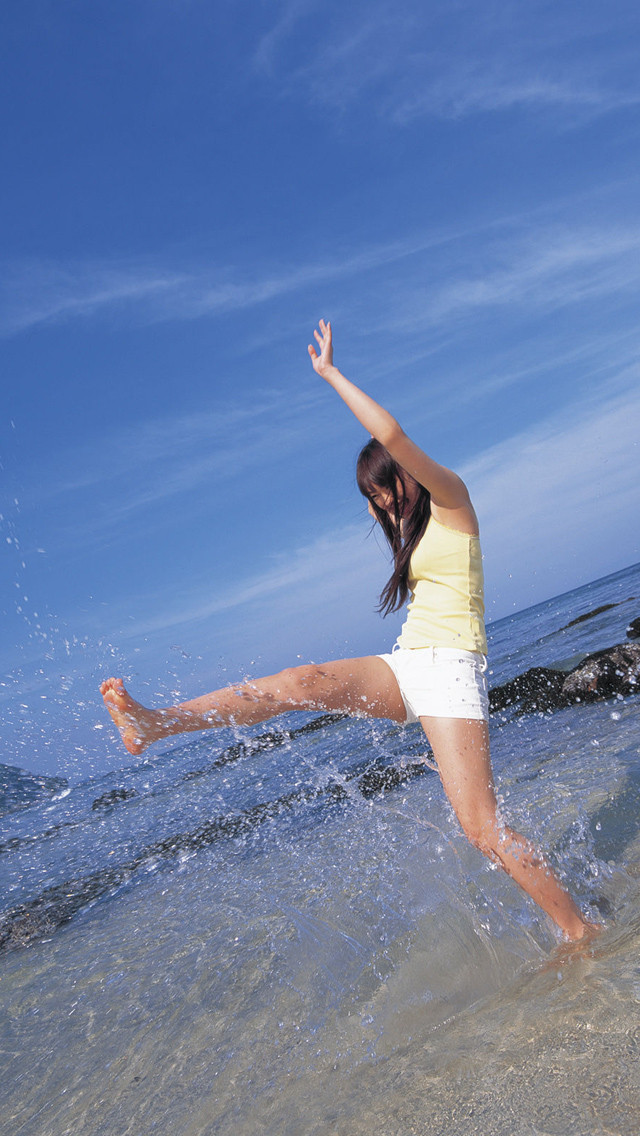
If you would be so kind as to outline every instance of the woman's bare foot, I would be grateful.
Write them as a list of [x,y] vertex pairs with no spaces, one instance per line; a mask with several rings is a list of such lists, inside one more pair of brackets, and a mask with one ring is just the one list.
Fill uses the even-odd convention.
[[164,717],[160,711],[149,710],[130,696],[121,679],[109,678],[101,684],[100,689],[105,705],[120,733],[126,749],[133,754],[138,754],[166,733]]

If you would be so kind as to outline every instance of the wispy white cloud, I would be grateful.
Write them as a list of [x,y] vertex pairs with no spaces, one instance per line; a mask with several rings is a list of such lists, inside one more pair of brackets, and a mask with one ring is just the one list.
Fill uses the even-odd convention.
[[442,280],[430,294],[427,307],[429,321],[436,323],[460,314],[466,317],[475,310],[501,306],[536,305],[539,309],[581,303],[605,294],[614,294],[631,286],[635,288],[640,280],[640,228],[619,229],[615,228],[591,229],[541,227],[538,231],[506,241],[501,237],[491,251],[493,263],[474,275],[460,275],[451,282]]
[[277,53],[281,45],[303,17],[312,13],[318,9],[317,0],[286,0],[277,13],[275,21],[269,30],[263,34],[254,51],[253,61],[258,68],[267,72],[271,72],[274,66]]
[[528,596],[531,604],[561,589],[563,578],[568,588],[640,559],[640,531],[636,522],[640,514],[640,371],[637,364],[575,400],[575,410],[553,414],[474,457],[460,472],[471,489],[481,520],[490,599],[496,615],[505,614],[513,597]]
[[624,333],[619,330],[605,334],[598,330],[592,337],[586,330],[578,342],[568,347],[547,337],[548,349],[546,355],[530,358],[531,344],[526,347],[521,343],[492,357],[474,377],[474,381],[465,385],[452,384],[450,399],[439,399],[439,408],[449,413],[453,407],[459,409],[463,403],[475,402],[480,405],[489,397],[521,384],[529,386],[547,381],[550,374],[579,375],[578,390],[588,391],[594,385],[597,390],[611,381],[612,377],[625,371],[640,355],[640,330],[635,327]]
[[625,19],[609,6],[576,7],[573,12],[541,3],[478,4],[445,0],[427,5],[406,0],[397,8],[381,2],[324,10],[324,20],[315,20],[303,66],[295,61],[302,39],[294,36],[301,11],[289,2],[281,8],[272,32],[262,41],[256,57],[261,60],[266,42],[269,46],[270,71],[285,93],[298,98],[303,91],[313,102],[344,111],[360,102],[379,117],[403,125],[422,117],[453,119],[481,113],[517,110],[554,113],[554,128],[639,103],[640,86],[627,44],[635,14],[629,9]]
[[60,264],[41,262],[4,263],[0,288],[0,335],[12,335],[41,324],[108,314],[146,322],[192,319],[255,307],[282,296],[329,281],[360,274],[412,255],[416,252],[452,240],[452,234],[444,232],[387,242],[346,253],[333,260],[312,259],[301,266],[284,266],[280,272],[261,275],[256,271],[248,279],[238,268],[215,265],[184,270],[123,262]]
[[186,285],[185,275],[171,271],[137,267],[129,264],[61,264],[33,260],[3,264],[0,291],[0,334],[14,334],[39,324],[89,316],[99,311],[120,309],[142,304],[161,305],[168,294],[174,295]]
[[[157,268],[114,263],[60,266],[37,264],[7,266],[0,292],[0,334],[13,334],[41,324],[80,318],[109,316],[136,322],[177,321],[219,316],[229,312],[254,308],[283,296],[366,276],[369,292],[375,290],[375,273],[383,270],[388,310],[404,313],[387,320],[387,327],[399,331],[413,321],[441,324],[447,318],[496,305],[529,302],[540,304],[573,303],[637,284],[640,268],[638,253],[640,230],[635,226],[582,226],[523,216],[484,226],[416,232],[398,239],[344,251],[332,259],[282,267],[278,273],[244,275],[239,268]],[[402,279],[390,290],[389,275],[396,265],[402,267]],[[479,267],[472,275],[468,269],[475,259]]]
[[[327,612],[338,604],[344,613],[349,608],[349,601],[361,594],[363,575],[369,581],[380,578],[380,559],[376,555],[376,546],[366,539],[369,526],[363,516],[362,524],[348,526],[323,534],[307,544],[286,550],[272,558],[272,565],[211,594],[210,583],[198,593],[192,588],[186,601],[136,626],[136,635],[140,636],[194,622],[201,623],[223,613],[257,604],[269,613],[269,621],[273,622],[278,595],[283,600],[278,612],[283,620],[289,617],[298,604]],[[375,601],[375,584],[371,603]]]
[[[640,102],[640,91],[618,90],[592,84],[581,78],[554,77],[537,74],[508,73],[504,68],[469,66],[452,66],[430,81],[413,79],[413,93],[403,94],[389,108],[390,117],[400,124],[406,124],[419,117],[459,118],[473,114],[515,109],[541,111],[546,109],[567,112],[570,118],[581,119],[636,105]],[[424,72],[432,70],[425,59]]]
[[[38,482],[23,494],[23,508],[61,508],[55,539],[63,545],[80,540],[85,546],[95,541],[112,540],[116,532],[126,539],[134,524],[137,541],[148,525],[155,528],[166,524],[164,506],[181,500],[184,508],[201,508],[201,493],[205,491],[208,514],[214,515],[222,492],[228,498],[230,482],[245,477],[259,479],[258,471],[273,460],[274,455],[291,457],[304,446],[306,435],[300,431],[300,421],[318,417],[319,389],[305,388],[285,401],[278,391],[254,392],[249,404],[220,403],[195,413],[158,417],[115,429],[99,441],[84,444],[55,457],[55,467],[48,477],[38,470]],[[98,496],[101,507],[87,510],[86,503]],[[82,509],[83,521],[78,531],[78,508]]]

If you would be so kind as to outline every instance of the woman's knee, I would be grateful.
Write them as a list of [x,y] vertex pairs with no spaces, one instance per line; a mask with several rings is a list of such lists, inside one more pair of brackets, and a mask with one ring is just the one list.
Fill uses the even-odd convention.
[[522,862],[523,867],[531,868],[540,865],[544,861],[532,846],[505,824],[501,823],[497,816],[478,816],[461,819],[462,828],[469,841],[482,853],[495,864],[505,868],[507,863],[515,859]]
[[320,667],[314,664],[309,664],[296,667],[289,667],[284,669],[275,676],[275,681],[278,692],[283,701],[295,703],[312,701],[322,685],[322,672]]
[[504,839],[504,829],[500,826],[496,815],[485,815],[477,813],[472,813],[459,817],[462,829],[469,842],[477,848],[484,854],[492,858],[499,857],[499,848]]

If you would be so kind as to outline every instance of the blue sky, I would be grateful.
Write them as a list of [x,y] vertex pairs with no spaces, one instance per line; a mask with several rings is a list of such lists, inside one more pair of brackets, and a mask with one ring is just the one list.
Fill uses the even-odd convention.
[[320,315],[333,320],[338,365],[390,409],[425,450],[465,475],[481,518],[490,620],[640,560],[638,301],[640,277],[640,13],[635,2],[350,2],[207,0],[22,0],[5,6],[0,85],[3,97],[2,270],[0,286],[3,636],[0,645],[5,761],[74,777],[122,762],[94,696],[95,685],[107,673],[123,673],[143,701],[166,701],[295,661],[378,652],[392,644],[400,619],[381,622],[374,609],[388,566],[355,487],[353,467],[364,433],[309,365],[305,349]]

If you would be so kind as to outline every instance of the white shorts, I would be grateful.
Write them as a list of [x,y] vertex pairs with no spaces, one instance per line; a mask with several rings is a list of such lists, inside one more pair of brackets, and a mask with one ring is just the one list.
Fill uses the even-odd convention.
[[403,648],[396,645],[392,654],[382,654],[378,656],[388,664],[396,677],[407,712],[407,724],[417,722],[421,716],[487,720],[489,711],[486,675],[487,661],[485,656],[475,652],[446,647],[429,647],[414,649]]

